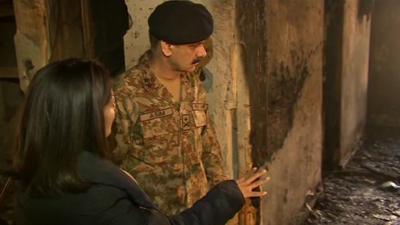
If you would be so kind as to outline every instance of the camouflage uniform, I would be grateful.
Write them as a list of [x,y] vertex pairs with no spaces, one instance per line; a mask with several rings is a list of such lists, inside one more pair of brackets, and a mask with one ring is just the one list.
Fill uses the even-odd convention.
[[140,185],[158,206],[167,214],[175,214],[190,206],[207,192],[210,187],[227,178],[224,174],[222,167],[221,151],[207,113],[206,95],[198,76],[187,73],[181,74],[181,102],[175,102],[169,91],[161,84],[150,70],[149,65],[150,50],[141,57],[139,64],[127,72],[120,84],[115,88],[115,93],[117,109],[116,124],[116,135],[117,147],[114,152],[122,159],[122,168],[132,174],[137,180]]

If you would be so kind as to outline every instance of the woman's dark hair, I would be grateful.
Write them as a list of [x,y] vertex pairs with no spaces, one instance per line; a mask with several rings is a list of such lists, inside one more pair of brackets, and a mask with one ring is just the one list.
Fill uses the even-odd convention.
[[88,186],[78,174],[77,169],[77,162],[79,154],[83,151],[93,152],[101,157],[105,157],[108,151],[105,134],[104,115],[104,107],[111,98],[112,81],[108,71],[98,64],[91,61],[75,59],[69,59],[50,64],[39,70],[31,82],[22,109],[16,139],[16,147],[13,157],[13,167],[17,176],[28,187],[31,194],[43,196],[56,194],[64,192],[75,192],[84,190]]

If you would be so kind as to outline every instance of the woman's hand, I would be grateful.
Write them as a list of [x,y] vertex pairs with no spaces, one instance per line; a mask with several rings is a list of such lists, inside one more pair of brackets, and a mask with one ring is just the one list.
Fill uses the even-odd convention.
[[[264,184],[269,180],[270,180],[270,177],[266,176],[267,172],[265,169],[259,170],[256,169],[258,168],[254,168],[249,172],[245,175],[237,180],[236,181],[242,193],[245,198],[256,197],[260,197],[264,196],[268,193],[264,191],[260,191],[259,187]],[[256,190],[253,189],[258,189]]]

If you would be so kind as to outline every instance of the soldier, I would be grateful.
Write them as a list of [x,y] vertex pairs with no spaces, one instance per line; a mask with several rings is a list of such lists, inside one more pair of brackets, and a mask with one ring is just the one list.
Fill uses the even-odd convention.
[[213,186],[219,182],[227,179],[223,169],[221,151],[211,122],[207,112],[206,94],[197,73],[200,61],[207,55],[205,42],[213,32],[213,18],[207,9],[202,5],[187,1],[166,1],[155,8],[148,20],[151,48],[141,56],[137,65],[126,72],[125,76],[115,90],[117,113],[115,132],[117,147],[114,152],[117,157],[121,162],[121,167],[133,175],[140,185],[158,206],[167,214],[175,214],[190,206],[207,192]]

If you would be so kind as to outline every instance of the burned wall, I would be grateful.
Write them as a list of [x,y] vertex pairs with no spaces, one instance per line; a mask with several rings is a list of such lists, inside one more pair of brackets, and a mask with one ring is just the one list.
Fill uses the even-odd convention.
[[268,95],[268,80],[266,63],[267,53],[267,34],[265,5],[265,1],[261,0],[251,1],[252,2],[242,1],[237,1],[237,18],[236,18],[240,39],[243,44],[242,60],[243,60],[245,74],[246,74],[245,78],[249,87],[251,87],[251,92],[249,92],[251,120],[251,127],[250,142],[252,146],[252,153],[255,166],[256,165],[261,165],[263,162],[269,155],[267,151],[267,117]]
[[[228,1],[204,0],[200,1],[211,11],[215,18],[214,49],[213,58],[207,66],[210,78],[205,84],[209,94],[210,112],[216,124],[218,139],[221,143],[227,168],[235,175],[240,174],[253,163],[257,165],[267,163],[273,180],[266,186],[270,195],[261,202],[261,218],[263,224],[289,224],[301,208],[308,193],[314,191],[321,178],[320,172],[322,145],[321,109],[322,103],[322,57],[323,35],[323,1],[308,0],[300,2],[259,0],[253,1]],[[148,31],[146,19],[154,8],[162,0],[155,0],[141,3],[127,0],[128,9],[133,17],[133,26],[125,37],[125,47],[127,67],[134,65],[139,57],[148,46]],[[254,152],[252,157],[247,153]]]
[[325,128],[324,137],[323,170],[327,171],[337,166],[340,159],[340,154],[338,154],[340,147],[340,138],[341,104],[341,99],[342,81],[341,77],[343,64],[343,36],[344,4],[345,0],[327,0],[325,3],[325,11],[324,15],[325,21],[325,43],[324,50],[325,54],[324,59],[324,74],[325,80],[324,85],[324,102],[323,106],[324,110],[324,122]]
[[327,171],[336,167],[343,167],[361,143],[366,122],[366,115],[368,80],[369,44],[370,36],[371,12],[374,1],[344,1],[328,0],[325,6],[326,11],[325,16],[326,29],[325,66],[324,71],[325,75],[324,90],[325,130],[325,139],[324,162],[323,167]]
[[364,4],[360,4],[363,0],[357,1],[345,1],[344,9],[343,44],[343,58],[341,80],[341,103],[340,108],[341,112],[340,129],[340,140],[339,165],[343,166],[358,147],[362,139],[366,122],[367,99],[368,77],[369,52],[370,38],[370,26],[371,22],[370,12],[363,7]]
[[48,21],[46,20],[47,16],[46,5],[44,0],[13,0],[16,20],[17,31],[14,38],[15,42],[18,71],[21,89],[25,91],[35,71],[36,71],[47,63],[50,56],[50,52],[48,38]]
[[303,207],[307,196],[315,191],[321,179],[322,131],[322,64],[324,40],[323,31],[324,20],[323,16],[324,10],[324,1],[305,0],[300,2],[292,1],[265,1],[266,28],[266,56],[262,63],[266,64],[266,72],[263,76],[266,81],[266,125],[266,142],[264,146],[255,146],[263,152],[254,160],[260,163],[267,162],[272,180],[267,189],[269,196],[262,201],[262,223],[267,225],[282,224],[289,224],[295,221],[299,212]]
[[238,1],[238,17],[239,33],[244,44],[244,69],[250,89],[251,133],[250,137],[253,150],[253,162],[257,165],[267,164],[272,179],[266,190],[270,194],[261,201],[261,223],[270,225],[279,224],[288,224],[296,220],[296,216],[303,206],[307,193],[312,193],[321,179],[322,127],[322,66],[323,34],[323,2],[309,0],[301,2],[287,1]]
[[385,1],[375,1],[375,5],[372,17],[371,44],[370,75],[369,80],[368,121],[370,125],[391,126],[400,126],[400,102],[397,97],[400,96],[400,90],[399,86],[400,82],[400,66],[399,62],[400,54],[400,44],[399,40],[400,32],[399,28],[400,24],[400,2],[396,0],[387,0]]

